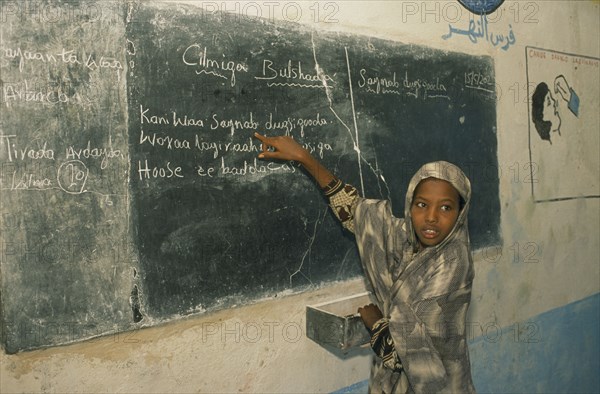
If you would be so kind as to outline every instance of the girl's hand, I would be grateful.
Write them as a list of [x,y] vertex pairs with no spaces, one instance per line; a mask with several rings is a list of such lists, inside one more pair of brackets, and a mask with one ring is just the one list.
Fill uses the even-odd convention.
[[271,159],[291,161],[296,161],[302,163],[306,160],[308,153],[305,149],[292,138],[287,136],[267,137],[255,132],[254,136],[262,142],[262,151],[257,157],[261,159]]
[[373,304],[370,304],[363,307],[357,309],[360,315],[363,322],[368,329],[371,330],[374,324],[384,316],[377,306]]
[[300,164],[315,180],[320,187],[324,188],[336,179],[331,172],[326,168],[305,149],[297,142],[293,138],[286,136],[267,137],[255,132],[254,137],[258,139],[262,142],[262,151],[257,157],[261,159],[274,159],[279,160],[294,161]]

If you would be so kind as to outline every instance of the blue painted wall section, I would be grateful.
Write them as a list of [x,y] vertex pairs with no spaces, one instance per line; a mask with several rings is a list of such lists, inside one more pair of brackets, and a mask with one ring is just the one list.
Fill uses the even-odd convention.
[[[492,325],[484,325],[487,329],[483,335],[472,340],[469,345],[474,382],[478,393],[600,393],[600,292],[598,294],[539,315],[511,326],[499,329]],[[340,390],[335,393],[368,393],[368,381],[365,380]]]

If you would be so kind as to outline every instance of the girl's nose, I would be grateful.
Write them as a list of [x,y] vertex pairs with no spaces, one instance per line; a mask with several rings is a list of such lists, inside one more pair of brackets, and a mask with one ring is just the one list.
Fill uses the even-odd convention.
[[426,222],[430,223],[434,223],[437,222],[438,216],[437,217],[437,212],[435,209],[429,208],[426,213],[425,218]]

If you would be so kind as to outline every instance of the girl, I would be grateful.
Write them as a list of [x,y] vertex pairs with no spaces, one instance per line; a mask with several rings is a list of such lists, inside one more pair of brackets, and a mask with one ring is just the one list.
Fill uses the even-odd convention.
[[369,305],[359,309],[360,316],[371,334],[371,345],[377,356],[371,372],[370,391],[389,393],[474,393],[466,339],[466,314],[470,301],[472,281],[474,275],[467,226],[467,217],[471,192],[469,180],[459,168],[447,162],[435,162],[424,165],[411,179],[406,195],[405,219],[394,218],[389,201],[370,200],[360,197],[354,187],[344,184],[290,137],[266,137],[256,133],[263,146],[259,159],[293,160],[301,164],[314,178],[329,199],[332,209],[345,228],[354,233],[365,272],[376,296],[379,306]]

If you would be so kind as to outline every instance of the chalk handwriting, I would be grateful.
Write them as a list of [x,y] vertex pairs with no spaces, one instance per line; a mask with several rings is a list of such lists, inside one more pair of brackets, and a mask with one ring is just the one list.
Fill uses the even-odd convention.
[[195,148],[201,152],[206,151],[211,151],[214,159],[218,158],[220,154],[231,152],[237,153],[241,152],[252,153],[259,153],[261,150],[260,144],[256,144],[254,138],[250,137],[248,138],[246,143],[218,142],[213,142],[203,141],[199,135],[195,135]]
[[114,149],[112,145],[112,139],[109,134],[108,143],[108,147],[99,148],[97,147],[92,147],[90,141],[87,142],[87,146],[84,148],[76,148],[72,146],[68,146],[66,149],[66,159],[75,159],[79,160],[83,158],[88,159],[101,159],[101,169],[105,169],[108,165],[109,159],[118,158],[124,159],[124,156],[119,149]]
[[162,125],[169,125],[170,123],[166,116],[160,116],[148,114],[150,110],[149,108],[144,109],[143,105],[140,104],[140,122],[143,126],[143,124]]
[[[198,44],[192,44],[185,49],[182,56],[183,63],[189,66],[197,67],[196,74],[203,74],[210,75],[229,80],[232,87],[236,85],[236,72],[248,72],[249,66],[243,62],[239,62],[225,59],[226,60],[220,60],[211,59],[208,54],[207,47],[203,47]],[[225,74],[229,73],[229,78]]]
[[324,157],[324,152],[327,151],[332,151],[333,149],[331,145],[320,141],[315,143],[311,142],[306,142],[302,143],[302,146],[312,154],[318,154],[318,155],[322,160]]
[[182,169],[180,166],[171,165],[170,161],[166,163],[166,166],[162,167],[156,167],[158,166],[150,167],[148,164],[148,160],[144,160],[144,162],[142,165],[142,161],[138,160],[138,174],[140,180],[148,179],[163,178],[183,178]]
[[206,177],[213,178],[215,170],[215,168],[213,167],[209,167],[205,169],[203,166],[197,166],[197,175],[201,177]]
[[24,50],[20,48],[2,48],[3,57],[7,59],[11,59],[19,61],[19,68],[20,72],[22,72],[26,61],[33,61],[45,63],[57,63],[57,58],[52,54]]
[[90,55],[89,54],[85,63],[86,67],[91,70],[103,69],[122,70],[123,68],[122,64],[116,59],[111,57],[107,57],[101,56],[99,60],[97,60]]
[[367,92],[378,94],[394,94],[399,95],[401,94],[400,90],[401,84],[396,79],[396,74],[394,71],[392,78],[381,77],[377,75],[371,76],[367,76],[367,70],[362,68],[359,72],[360,78],[357,85],[361,88],[365,88]]
[[146,135],[143,129],[141,129],[139,144],[142,145],[145,143],[147,143],[154,147],[160,146],[165,148],[169,150],[178,149],[191,149],[189,141],[183,138],[174,138],[170,136],[159,136],[155,133],[153,133]]
[[222,143],[203,141],[197,134],[195,137],[195,142],[194,147],[198,150],[202,152],[205,151],[211,151],[214,159],[218,157],[223,145]]
[[249,114],[249,119],[219,119],[219,117],[216,113],[212,115],[212,120],[210,124],[210,130],[225,129],[230,129],[232,137],[237,130],[257,130],[260,124],[253,119],[253,114],[251,111]]
[[64,163],[60,166],[57,175],[57,181],[60,188],[64,191],[70,194],[81,194],[87,191],[85,187],[89,173],[89,170],[84,163],[79,160],[72,160]]
[[328,121],[324,118],[321,117],[320,113],[317,113],[315,118],[310,119],[300,118],[297,119],[297,124],[300,128],[301,137],[304,137],[304,128],[307,127],[313,127],[317,126],[318,127],[323,126],[328,124]]
[[46,87],[42,89],[38,87],[31,87],[29,81],[24,80],[19,83],[4,83],[2,87],[3,93],[3,100],[8,106],[13,102],[36,103],[52,105],[65,104],[69,103],[78,104],[85,106],[89,106],[92,102],[87,98],[85,98],[77,92],[74,93],[70,96],[65,93],[61,87],[54,89],[50,89]]
[[280,120],[273,120],[273,113],[269,113],[269,119],[264,124],[264,128],[267,130],[285,131],[285,136],[290,136],[296,127],[300,127],[300,133],[301,137],[305,137],[305,127],[319,127],[324,126],[330,123],[326,118],[319,113],[316,114],[314,118],[300,118],[290,117]]
[[[228,153],[247,153],[258,154],[261,150],[261,145],[255,143],[255,139],[249,136],[246,143],[204,141],[198,134],[195,137],[194,147],[201,152],[209,152],[214,159],[215,159]],[[313,142],[305,141],[300,144],[312,154],[316,154],[322,159],[326,151],[333,151],[333,147],[328,143],[320,141]]]
[[19,71],[23,72],[26,63],[30,62],[74,65],[83,66],[93,71],[101,69],[120,70],[124,69],[122,63],[113,57],[104,56],[96,57],[90,54],[84,59],[74,50],[68,50],[63,48],[61,52],[53,53],[24,50],[20,47],[16,48],[1,48],[0,52],[3,58],[9,60],[9,62],[4,61],[1,65],[5,66],[9,65],[11,61],[18,62]]
[[17,176],[17,171],[14,171],[12,175],[12,181],[11,185],[10,190],[45,190],[53,188],[52,180],[48,178],[41,178],[35,174],[31,173],[22,174],[21,176]]
[[288,163],[276,163],[272,162],[264,163],[259,163],[255,157],[252,162],[248,163],[248,161],[244,160],[243,165],[238,167],[226,165],[225,158],[221,157],[221,162],[220,173],[223,175],[232,175],[239,176],[261,174],[280,171],[294,173],[296,170],[294,166]]
[[173,122],[173,126],[176,127],[182,126],[183,127],[200,127],[200,128],[204,127],[204,120],[200,119],[190,118],[186,115],[182,118],[178,116],[176,112],[173,111],[172,114]]
[[295,123],[296,119],[291,117],[285,119],[273,121],[273,113],[269,113],[269,120],[265,122],[264,126],[266,130],[284,130],[286,136],[290,136],[292,131],[295,129]]
[[149,108],[144,108],[142,104],[140,106],[140,124],[165,125],[173,125],[173,127],[197,127],[204,128],[205,119],[199,119],[188,117],[188,115],[183,115],[183,117],[175,111],[172,111],[170,117],[166,115],[156,115],[151,113]]
[[419,79],[414,80],[410,80],[408,76],[408,71],[405,71],[405,76],[403,83],[404,88],[408,89],[406,94],[415,98],[419,98],[420,97],[424,100],[431,98],[438,98],[451,99],[445,94],[447,90],[444,84],[439,82],[439,78],[436,78],[435,81],[430,81]]
[[460,35],[468,37],[473,44],[477,43],[479,39],[484,39],[495,47],[499,47],[505,51],[509,49],[511,45],[515,45],[516,39],[511,25],[509,23],[509,30],[508,34],[495,34],[488,30],[489,24],[488,25],[487,15],[482,14],[477,22],[475,19],[470,19],[468,29],[465,30],[456,28],[449,24],[449,33],[441,36],[445,41],[455,35]]
[[34,141],[37,143],[37,147],[30,144],[23,146],[18,146],[16,142],[16,135],[0,135],[0,158],[4,160],[5,156],[8,162],[12,162],[18,160],[23,161],[26,159],[37,160],[44,159],[53,160],[55,159],[54,150],[47,147],[47,142],[38,140]]
[[304,88],[320,88],[331,87],[327,83],[334,83],[333,78],[321,71],[315,75],[302,70],[302,61],[293,62],[289,59],[285,67],[275,66],[272,60],[263,59],[262,75],[254,77],[255,79],[273,81],[266,84],[270,87],[275,86],[282,86]]
[[494,93],[495,89],[495,83],[493,78],[484,74],[480,72],[474,71],[465,72],[465,87],[472,89],[482,90],[490,93]]

